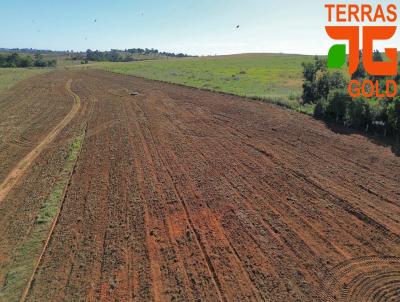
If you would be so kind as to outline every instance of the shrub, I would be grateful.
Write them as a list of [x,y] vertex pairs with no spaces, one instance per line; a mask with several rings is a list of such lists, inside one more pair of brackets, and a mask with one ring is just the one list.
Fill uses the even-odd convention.
[[28,67],[32,67],[33,65],[33,61],[31,57],[29,56],[24,57],[20,58],[18,62],[18,66],[16,67],[21,67],[25,68]]
[[304,79],[302,99],[304,104],[313,103],[322,98],[327,99],[330,91],[336,89],[343,89],[346,85],[345,80],[341,72],[329,72],[326,68],[326,61],[316,57],[313,63],[303,63],[303,75]]
[[349,105],[352,101],[352,99],[347,92],[347,91],[340,90],[336,90],[329,94],[328,99],[328,103],[326,111],[326,115],[329,117],[334,118],[337,122],[340,121],[344,121],[347,113],[347,109]]
[[326,112],[328,104],[327,100],[321,99],[316,103],[316,105],[314,109],[314,117],[319,118],[324,118],[326,116]]
[[397,140],[399,140],[400,134],[400,97],[396,97],[390,104],[387,109],[388,113],[388,123],[394,135],[396,136]]
[[34,62],[34,66],[37,67],[47,67],[47,62],[41,59],[36,59]]
[[369,107],[368,101],[364,98],[360,97],[362,98],[359,98],[355,99],[348,104],[346,120],[350,126],[352,126],[356,128],[365,128],[367,125],[372,123],[370,105]]
[[305,103],[306,104],[315,102],[315,100],[319,99],[319,96],[318,96],[316,84],[314,82],[306,81],[303,84],[303,92],[302,97],[303,103]]
[[51,60],[47,61],[47,66],[50,67],[56,67],[57,63],[57,61],[55,60]]

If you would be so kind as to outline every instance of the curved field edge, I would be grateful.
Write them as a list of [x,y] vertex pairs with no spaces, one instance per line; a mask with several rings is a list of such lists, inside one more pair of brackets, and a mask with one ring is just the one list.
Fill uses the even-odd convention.
[[7,273],[2,288],[0,288],[0,301],[18,301],[22,293],[35,270],[36,265],[51,229],[59,213],[68,183],[71,176],[83,143],[84,138],[84,134],[74,138],[71,142],[63,169],[58,176],[58,180],[55,184],[46,200],[41,207],[38,213],[34,224],[28,235],[20,243],[15,249],[12,260],[8,263],[4,269]]
[[144,78],[188,86],[210,91],[226,93],[268,102],[311,115],[313,111],[313,105],[302,106],[299,102],[302,91],[302,62],[307,62],[311,60],[312,56],[268,54],[247,54],[240,55],[213,57],[146,61],[123,63],[102,62],[93,64],[89,67],[117,73],[131,75]]

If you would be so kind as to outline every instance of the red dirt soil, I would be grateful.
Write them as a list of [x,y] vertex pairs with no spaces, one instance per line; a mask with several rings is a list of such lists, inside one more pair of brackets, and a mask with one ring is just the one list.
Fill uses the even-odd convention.
[[53,129],[50,132],[46,137],[42,139],[36,147],[32,150],[10,171],[8,175],[0,185],[0,204],[8,194],[11,189],[17,184],[20,179],[27,171],[32,164],[37,158],[40,154],[58,135],[62,130],[64,128],[68,125],[78,112],[80,107],[80,101],[79,96],[73,94],[71,90],[71,84],[72,80],[69,80],[66,84],[65,89],[73,96],[74,100],[74,104],[71,110],[57,126]]
[[[87,124],[86,137],[56,225],[27,297],[27,301],[331,301],[398,301],[400,297],[400,159],[387,147],[377,145],[357,134],[346,135],[333,132],[326,125],[307,116],[266,104],[200,90],[98,71],[59,72],[58,78],[73,78],[72,90],[81,97],[83,108],[76,123]],[[0,235],[9,229],[0,228]],[[3,206],[4,213],[12,208]]]
[[63,76],[53,73],[38,76],[28,80],[25,80],[18,84],[12,89],[0,95],[0,161],[1,165],[0,174],[0,184],[4,179],[21,159],[25,156],[65,117],[71,109],[73,105],[73,101],[67,98],[67,91],[65,90],[66,80]]

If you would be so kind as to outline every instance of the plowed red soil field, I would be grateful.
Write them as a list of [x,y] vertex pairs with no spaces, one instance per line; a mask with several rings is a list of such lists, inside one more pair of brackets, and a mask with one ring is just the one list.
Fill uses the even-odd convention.
[[[8,92],[7,100],[24,98],[23,89],[44,102],[36,113],[16,108],[15,121],[7,120],[16,140],[4,139],[0,151],[0,181],[68,114],[75,103],[65,90],[66,83],[72,79],[71,90],[81,98],[81,106],[73,119],[46,148],[0,204],[0,263],[13,258],[13,250],[19,239],[29,233],[42,198],[47,194],[62,164],[66,140],[82,129],[86,129],[82,148],[67,188],[60,213],[26,293],[25,301],[349,301],[400,301],[400,159],[390,148],[378,145],[358,134],[340,134],[329,129],[326,125],[307,116],[266,104],[240,98],[100,71],[59,71],[29,80]],[[0,283],[8,275],[0,265]]]

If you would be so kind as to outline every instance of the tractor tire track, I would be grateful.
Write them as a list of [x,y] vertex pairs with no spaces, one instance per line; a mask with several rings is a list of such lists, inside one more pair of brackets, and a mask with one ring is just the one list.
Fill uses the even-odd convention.
[[[62,194],[61,199],[60,205],[54,218],[50,229],[42,250],[36,262],[34,269],[25,289],[24,290],[18,302],[25,302],[31,288],[34,279],[52,237],[52,235],[57,224],[60,214],[62,210],[67,191],[70,185],[71,179],[80,156],[82,148],[80,148],[71,170],[69,173],[67,182]],[[72,80],[69,80],[66,85],[66,89],[69,94],[73,97],[74,101],[74,107],[68,115],[70,116],[64,119],[52,132],[47,138],[50,136],[53,137],[47,141],[46,145],[50,143],[54,138],[72,119],[78,111],[81,103],[81,98],[75,93],[71,89]],[[87,124],[84,129],[82,144],[83,144],[86,136]],[[39,152],[36,156],[37,156],[41,153]],[[44,145],[43,149],[46,147]]]
[[[338,135],[319,122],[302,115],[257,102],[247,102],[240,98],[99,71],[75,71],[74,78],[79,76],[79,94],[97,100],[91,117],[81,109],[81,119],[89,119],[85,144],[63,206],[59,221],[42,260],[27,299],[31,301],[200,301],[338,301],[368,299],[373,302],[398,298],[397,260],[386,261],[384,255],[400,255],[399,229],[398,182],[400,160],[387,148],[375,145],[363,137]],[[140,91],[140,95],[131,95],[130,91]]]
[[79,96],[72,92],[71,87],[72,79],[70,79],[65,86],[66,91],[73,97],[74,103],[70,111],[58,125],[28,154],[15,166],[5,179],[0,185],[0,203],[4,200],[7,195],[23,176],[41,153],[57,136],[70,122],[73,119],[80,109],[81,103]]

